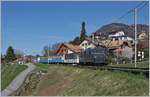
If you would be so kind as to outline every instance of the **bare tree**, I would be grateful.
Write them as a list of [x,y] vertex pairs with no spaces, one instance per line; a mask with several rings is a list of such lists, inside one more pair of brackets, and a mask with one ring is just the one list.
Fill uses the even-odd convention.
[[48,46],[44,46],[43,49],[42,54],[43,52],[43,56],[47,57],[48,55],[49,50]]
[[47,57],[48,55],[49,57],[50,52],[56,52],[57,51],[59,47],[62,43],[57,43],[50,45],[50,44],[43,47],[43,52],[42,50],[43,56]]
[[23,57],[24,53],[24,52],[18,49],[14,49],[14,51],[16,58],[20,58]]

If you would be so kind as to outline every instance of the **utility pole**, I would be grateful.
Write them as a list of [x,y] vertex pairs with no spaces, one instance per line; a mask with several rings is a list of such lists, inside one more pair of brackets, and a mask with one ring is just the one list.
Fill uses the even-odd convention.
[[49,47],[49,43],[48,46],[48,65],[49,63],[49,49],[50,51]]
[[135,69],[137,64],[136,62],[137,60],[137,8],[135,8],[134,11],[134,25],[135,29],[134,27],[135,31],[135,40],[134,38],[135,44],[135,53],[134,51],[135,55],[134,57],[135,57],[134,63],[135,65]]

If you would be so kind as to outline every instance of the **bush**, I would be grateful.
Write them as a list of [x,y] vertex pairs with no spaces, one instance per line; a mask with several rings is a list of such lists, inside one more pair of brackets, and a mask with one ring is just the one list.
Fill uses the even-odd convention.
[[150,49],[146,48],[144,50],[144,57],[147,58],[149,57],[149,50]]

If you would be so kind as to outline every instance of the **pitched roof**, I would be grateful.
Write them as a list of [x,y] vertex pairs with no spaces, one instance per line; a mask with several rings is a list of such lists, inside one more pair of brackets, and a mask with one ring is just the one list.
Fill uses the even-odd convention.
[[114,41],[110,40],[106,40],[105,42],[104,40],[104,45],[105,43],[106,47],[111,48],[117,48],[123,45],[129,44],[128,45],[130,48],[131,46],[132,45],[128,42],[122,41],[124,40]]
[[62,46],[64,46],[70,50],[75,53],[77,53],[81,52],[81,47],[77,45],[74,45],[66,43],[67,44],[62,43],[59,47],[57,51],[55,52],[58,53],[58,52]]
[[81,47],[77,45],[67,44],[63,44],[70,49],[72,51],[76,53],[82,52],[81,51]]
[[56,51],[49,51],[50,56],[51,55],[56,54]]
[[89,41],[91,43],[96,46],[104,46],[105,48],[105,46],[102,42],[101,40],[96,40],[96,38],[93,42],[92,38],[85,38],[85,40]]

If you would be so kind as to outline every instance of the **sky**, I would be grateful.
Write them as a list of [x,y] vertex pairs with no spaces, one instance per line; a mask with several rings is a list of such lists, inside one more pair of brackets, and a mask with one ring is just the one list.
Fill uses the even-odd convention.
[[[2,32],[1,37],[2,35],[2,54],[5,54],[7,49],[10,45],[15,49],[21,50],[22,51],[26,54],[34,54],[32,55],[41,54],[42,49],[45,45],[57,43],[62,42],[67,42],[80,35],[81,25],[82,21],[86,21],[86,30],[88,35],[95,31],[104,25],[114,22],[119,17],[126,13],[129,10],[133,8],[139,4],[141,2],[137,1],[122,1],[124,2],[116,1],[106,1],[108,2],[101,1],[97,1],[83,2],[79,1],[73,2],[74,1],[69,2],[69,1],[64,2],[56,1],[21,1],[4,1],[0,4],[2,4],[1,8],[1,19],[2,23],[1,24]],[[138,13],[138,23],[143,24],[147,24],[148,26],[148,4],[142,8]],[[127,14],[123,19],[116,21],[122,23],[129,24],[129,25],[134,23],[134,21],[133,14]]]

